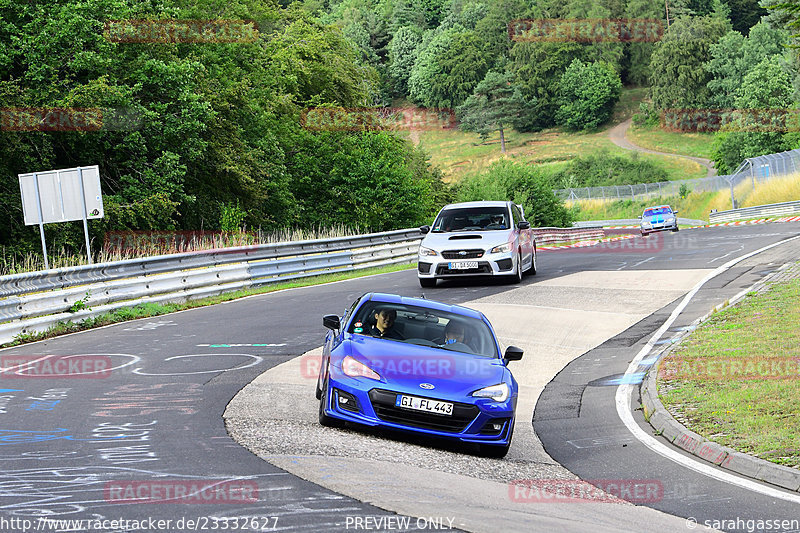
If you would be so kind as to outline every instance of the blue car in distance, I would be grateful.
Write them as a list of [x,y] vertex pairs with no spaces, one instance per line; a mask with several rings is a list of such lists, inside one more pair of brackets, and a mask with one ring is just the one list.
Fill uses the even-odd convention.
[[655,206],[646,208],[643,213],[639,218],[641,219],[640,226],[641,235],[645,236],[652,232],[670,230],[674,232],[679,231],[677,217],[677,211],[673,211],[669,205],[663,205],[661,206]]
[[523,351],[510,345],[503,353],[488,319],[482,313],[465,307],[441,303],[425,299],[378,293],[367,293],[356,300],[341,318],[336,315],[323,316],[323,325],[329,329],[325,341],[316,390],[319,406],[319,423],[325,426],[341,426],[346,422],[437,437],[478,444],[481,454],[492,457],[505,457],[510,446],[514,427],[518,385],[508,368],[508,362],[521,359]]

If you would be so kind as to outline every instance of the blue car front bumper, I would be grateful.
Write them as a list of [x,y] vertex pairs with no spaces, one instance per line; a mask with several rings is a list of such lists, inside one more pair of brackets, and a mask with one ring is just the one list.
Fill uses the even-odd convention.
[[[326,415],[346,421],[370,426],[423,434],[466,442],[508,446],[511,438],[514,421],[516,395],[503,402],[498,402],[485,398],[461,397],[457,399],[446,397],[433,397],[425,391],[422,395],[413,390],[389,390],[385,384],[372,380],[344,377],[337,379],[331,378],[327,388]],[[454,403],[452,415],[436,414],[399,407],[396,400],[399,394],[413,396]]]

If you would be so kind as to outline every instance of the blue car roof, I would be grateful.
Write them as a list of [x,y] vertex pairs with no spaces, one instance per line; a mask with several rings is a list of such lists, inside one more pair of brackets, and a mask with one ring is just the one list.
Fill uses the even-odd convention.
[[368,295],[368,300],[381,302],[407,304],[439,310],[479,319],[485,319],[484,315],[480,312],[469,308],[457,305],[451,305],[436,301],[430,300],[424,298],[406,297],[394,294],[382,293],[372,293]]

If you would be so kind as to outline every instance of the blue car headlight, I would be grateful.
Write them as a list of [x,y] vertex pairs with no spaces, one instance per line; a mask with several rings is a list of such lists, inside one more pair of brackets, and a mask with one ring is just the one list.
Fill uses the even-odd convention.
[[350,377],[363,377],[376,380],[380,380],[381,378],[379,374],[364,364],[350,356],[346,356],[342,362],[342,370],[344,374]]
[[473,398],[474,397],[488,398],[498,402],[505,402],[508,398],[510,394],[510,387],[505,383],[494,385],[480,389],[472,393]]

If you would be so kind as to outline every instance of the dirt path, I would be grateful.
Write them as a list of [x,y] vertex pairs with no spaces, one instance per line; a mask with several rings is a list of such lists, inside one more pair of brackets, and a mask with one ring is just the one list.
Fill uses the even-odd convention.
[[629,119],[611,128],[608,133],[611,140],[614,144],[624,149],[646,153],[677,157],[691,160],[707,168],[707,177],[711,177],[716,175],[717,171],[713,166],[713,162],[708,159],[696,157],[655,151],[638,146],[632,143],[627,136],[627,131],[630,127],[633,119]]

